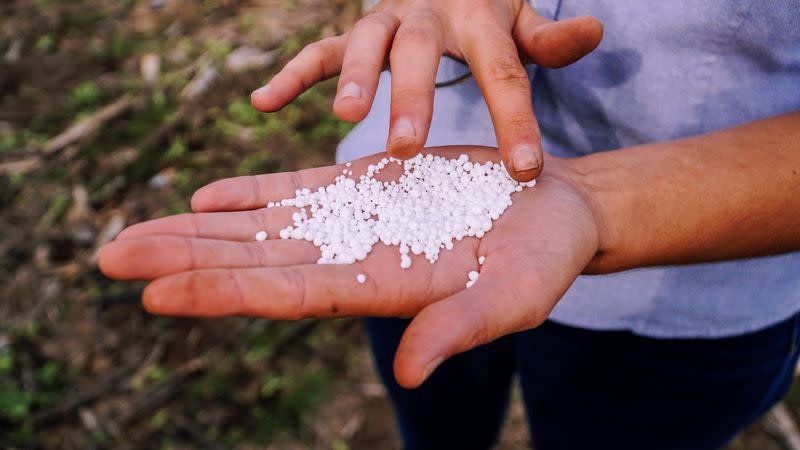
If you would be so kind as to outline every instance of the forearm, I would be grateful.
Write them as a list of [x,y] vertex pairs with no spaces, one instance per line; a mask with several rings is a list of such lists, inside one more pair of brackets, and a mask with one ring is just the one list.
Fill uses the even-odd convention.
[[599,251],[587,268],[587,273],[603,273],[650,265],[669,265],[752,257],[800,250],[800,111],[759,121],[713,133],[675,141],[645,145],[573,159],[568,162],[593,209],[600,228]]

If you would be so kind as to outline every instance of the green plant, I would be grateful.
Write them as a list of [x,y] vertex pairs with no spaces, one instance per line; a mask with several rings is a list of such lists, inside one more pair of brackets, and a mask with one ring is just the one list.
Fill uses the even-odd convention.
[[85,81],[76,86],[71,92],[71,99],[74,105],[79,108],[85,108],[98,104],[102,98],[102,93],[96,83],[92,81]]
[[55,47],[56,39],[52,33],[48,33],[41,36],[37,41],[35,46],[39,50],[43,52],[48,52],[52,51]]

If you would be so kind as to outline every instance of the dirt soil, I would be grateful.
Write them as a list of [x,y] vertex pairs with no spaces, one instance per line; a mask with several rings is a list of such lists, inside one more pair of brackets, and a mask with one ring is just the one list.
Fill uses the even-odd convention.
[[[314,88],[279,113],[264,115],[249,107],[249,94],[310,41],[346,31],[360,15],[360,0],[7,0],[0,3],[0,448],[83,449],[385,449],[398,448],[390,405],[373,372],[360,323],[356,320],[281,322],[253,318],[197,319],[153,317],[138,304],[143,284],[114,282],[102,276],[96,266],[96,250],[128,224],[188,210],[188,198],[196,188],[222,177],[291,170],[331,163],[337,142],[352,128],[330,113],[335,80]],[[735,440],[728,449],[784,449],[781,434],[762,420]],[[523,408],[516,399],[498,449],[529,448]],[[788,402],[789,419],[793,421],[798,402]]]

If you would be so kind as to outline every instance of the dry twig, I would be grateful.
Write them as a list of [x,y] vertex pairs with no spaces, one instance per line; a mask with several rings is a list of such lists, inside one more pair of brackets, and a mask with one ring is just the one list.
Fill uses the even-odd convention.
[[42,153],[46,155],[51,155],[59,151],[69,145],[84,139],[93,134],[105,123],[117,117],[134,105],[134,98],[128,95],[125,95],[110,103],[94,114],[84,120],[78,121],[61,133],[48,141],[42,149]]

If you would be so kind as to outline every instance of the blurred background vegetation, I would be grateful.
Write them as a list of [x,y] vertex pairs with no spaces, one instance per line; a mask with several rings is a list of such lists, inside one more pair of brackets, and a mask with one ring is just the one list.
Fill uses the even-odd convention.
[[[331,163],[337,142],[352,128],[330,113],[335,80],[316,86],[277,114],[261,114],[250,107],[249,94],[310,41],[346,31],[361,14],[361,0],[5,0],[0,3],[0,448],[118,449],[263,448],[385,449],[397,447],[389,404],[372,368],[358,320],[279,322],[245,317],[209,320],[151,317],[138,304],[142,284],[109,281],[96,270],[96,250],[128,224],[188,210],[188,199],[196,188],[222,177],[291,170]],[[791,449],[785,430],[793,418],[791,406],[770,416],[736,440],[730,449]],[[499,449],[528,447],[522,407],[515,401]]]

